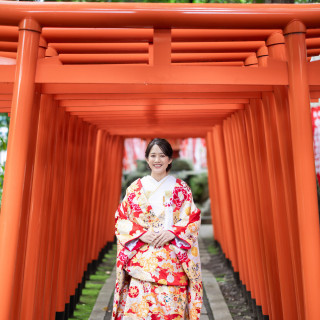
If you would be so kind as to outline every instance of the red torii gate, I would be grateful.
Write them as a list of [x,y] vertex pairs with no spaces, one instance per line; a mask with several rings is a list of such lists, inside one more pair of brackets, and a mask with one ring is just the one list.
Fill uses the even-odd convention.
[[0,319],[62,319],[67,305],[73,302],[81,283],[84,272],[107,242],[113,240],[114,214],[120,195],[122,147],[122,137],[179,137],[200,136],[207,137],[210,193],[215,236],[233,267],[263,313],[273,319],[319,320],[318,299],[320,288],[320,248],[319,225],[313,156],[309,97],[317,100],[320,96],[320,62],[310,62],[309,57],[320,52],[320,5],[196,5],[81,3],[0,3],[0,110],[11,115],[3,200],[0,218]]

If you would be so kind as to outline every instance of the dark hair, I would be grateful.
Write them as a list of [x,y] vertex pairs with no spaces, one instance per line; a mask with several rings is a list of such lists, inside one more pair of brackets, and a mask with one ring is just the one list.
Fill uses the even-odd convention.
[[[145,154],[145,156],[146,160],[149,156],[151,150],[154,145],[158,145],[162,152],[171,159],[172,159],[173,152],[172,148],[170,144],[167,140],[159,138],[156,138],[149,142],[149,143],[146,149]],[[167,173],[171,168],[172,166],[172,162],[171,162],[166,169]]]

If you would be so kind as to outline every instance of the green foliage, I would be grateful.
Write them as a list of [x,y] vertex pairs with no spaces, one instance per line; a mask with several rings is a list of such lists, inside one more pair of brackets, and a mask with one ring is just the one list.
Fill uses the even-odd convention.
[[216,276],[216,281],[222,283],[220,282],[225,282],[225,274],[220,274]]
[[190,187],[192,191],[193,197],[195,202],[199,203],[203,203],[209,196],[208,185],[208,172],[204,172],[194,176],[190,179]]
[[189,160],[183,159],[174,159],[172,163],[172,171],[175,172],[179,172],[185,170],[193,170],[193,165]]
[[208,252],[213,255],[217,255],[219,252],[218,246],[217,248],[214,243],[211,244],[209,244],[207,248]]
[[[298,3],[296,4],[303,3],[319,3],[319,0],[268,0],[270,1],[264,0],[55,0],[58,2],[118,2],[141,3],[196,3],[225,3],[223,4],[232,3],[248,4],[255,3],[266,3],[270,4],[275,3]],[[52,0],[43,0],[46,1],[54,1]]]
[[196,174],[192,171],[179,171],[172,173],[173,176],[184,181],[189,185],[191,184],[189,182],[191,178],[192,177]]
[[[253,3],[262,1],[260,0],[57,0],[57,2],[109,2],[128,2],[139,3],[137,2],[144,3]],[[51,0],[44,0],[47,1],[53,1]]]
[[320,219],[320,187],[319,182],[317,177],[316,175],[316,179],[317,193],[318,207],[319,221]]
[[[85,320],[89,319],[91,313],[94,306],[99,293],[105,282],[110,276],[112,270],[115,264],[116,254],[116,245],[114,245],[111,251],[108,252],[104,257],[103,262],[98,268],[97,272],[93,275],[91,275],[89,280],[86,281],[85,287],[82,291],[79,303],[77,305],[72,318],[68,318],[71,320]],[[106,304],[108,303],[106,300]]]
[[[0,116],[0,152],[3,151],[7,151],[8,134],[10,119],[6,113],[1,113]],[[5,161],[4,163],[0,163],[0,203],[1,205],[3,187],[4,177],[5,165]]]
[[141,178],[147,174],[146,172],[142,172],[134,171],[130,173],[129,173],[126,179],[125,184],[127,186],[128,186],[134,181],[139,178]]
[[319,3],[319,1],[317,0],[295,0],[294,3]]
[[149,170],[149,168],[146,160],[136,160],[137,166],[137,171],[140,172],[148,172]]
[[136,179],[141,178],[146,175],[150,173],[146,172],[133,171],[127,174],[125,179],[123,183],[122,184],[122,193],[121,200],[124,197],[126,189],[130,186],[130,184],[136,180]]

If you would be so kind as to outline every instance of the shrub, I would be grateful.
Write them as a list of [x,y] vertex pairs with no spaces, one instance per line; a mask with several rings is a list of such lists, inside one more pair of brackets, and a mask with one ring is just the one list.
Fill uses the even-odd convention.
[[143,172],[133,171],[129,173],[126,176],[124,183],[122,185],[122,198],[124,197],[127,187],[129,187],[132,182],[139,178],[141,178],[149,173]]
[[137,166],[137,171],[139,172],[143,172],[144,174],[149,171],[150,171],[147,163],[146,160],[136,160]]
[[194,201],[198,203],[203,203],[209,197],[208,184],[208,176],[207,172],[203,172],[190,178],[190,187],[192,191],[193,195]]
[[183,159],[174,159],[172,165],[172,169],[170,170],[178,172],[185,170],[193,170],[193,165],[189,160]]

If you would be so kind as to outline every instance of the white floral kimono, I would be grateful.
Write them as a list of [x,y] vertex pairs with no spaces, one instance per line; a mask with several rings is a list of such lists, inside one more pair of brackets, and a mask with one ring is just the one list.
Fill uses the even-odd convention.
[[[183,181],[168,175],[159,182],[150,176],[134,181],[128,188],[125,196],[116,213],[116,235],[118,240],[117,275],[113,311],[113,319],[118,320],[140,319],[151,320],[161,320],[182,319],[199,320],[202,303],[202,284],[199,252],[197,238],[200,225],[200,211],[194,204],[189,186]],[[159,249],[140,240],[141,236],[151,228],[156,232],[165,229],[174,233],[175,238]]]

